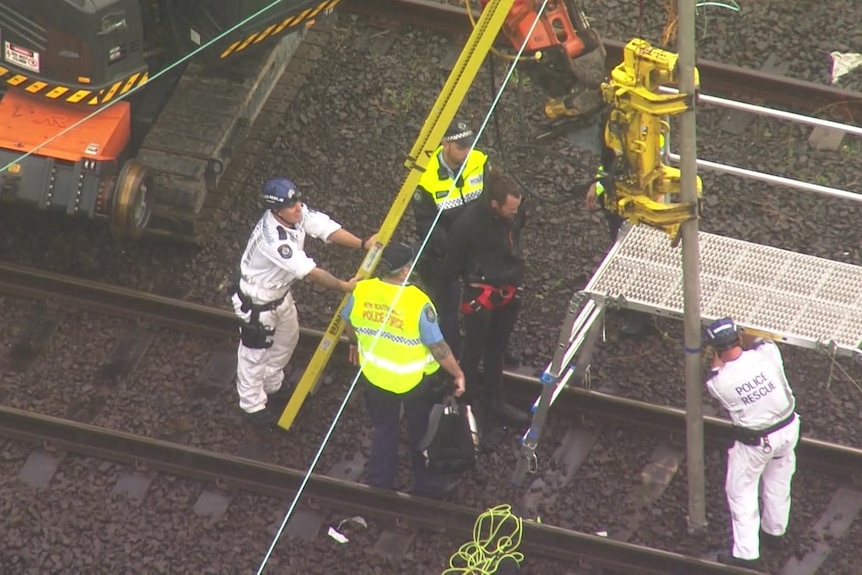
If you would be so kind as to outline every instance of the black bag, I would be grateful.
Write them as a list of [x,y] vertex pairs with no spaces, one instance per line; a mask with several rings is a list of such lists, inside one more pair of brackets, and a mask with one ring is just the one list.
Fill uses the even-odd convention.
[[456,474],[472,469],[475,464],[478,441],[475,422],[469,406],[460,404],[451,398],[443,403],[436,404],[432,409],[426,434],[419,447],[424,456],[428,469],[434,472],[444,474]]

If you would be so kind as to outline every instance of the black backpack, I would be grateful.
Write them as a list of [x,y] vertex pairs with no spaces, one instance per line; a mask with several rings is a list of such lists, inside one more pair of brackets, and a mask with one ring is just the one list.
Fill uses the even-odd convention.
[[451,398],[442,403],[436,404],[432,409],[426,434],[420,445],[420,450],[423,454],[429,470],[443,474],[457,474],[471,469],[475,466],[478,443],[478,436],[475,422],[469,405],[463,405]]

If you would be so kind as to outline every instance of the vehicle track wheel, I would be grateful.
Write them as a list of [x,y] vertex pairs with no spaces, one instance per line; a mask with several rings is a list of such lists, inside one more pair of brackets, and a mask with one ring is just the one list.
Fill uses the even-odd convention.
[[130,239],[135,240],[141,238],[149,222],[151,211],[151,204],[149,200],[149,191],[152,185],[152,178],[146,166],[136,160],[128,160],[123,166],[117,177],[110,217],[110,230],[115,239],[122,240]]

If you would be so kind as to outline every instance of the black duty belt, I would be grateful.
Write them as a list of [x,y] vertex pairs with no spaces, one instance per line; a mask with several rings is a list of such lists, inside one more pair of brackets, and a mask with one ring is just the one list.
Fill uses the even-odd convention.
[[796,416],[795,411],[786,418],[771,426],[761,430],[753,430],[736,426],[733,427],[733,432],[734,438],[744,444],[754,446],[760,445],[763,439],[769,435],[786,427],[795,420]]
[[243,293],[237,286],[234,293],[236,294],[242,303],[241,310],[246,313],[250,311],[259,313],[266,311],[273,311],[279,307],[284,301],[287,296],[290,292],[289,291],[280,298],[263,304],[257,305],[253,303],[252,298]]

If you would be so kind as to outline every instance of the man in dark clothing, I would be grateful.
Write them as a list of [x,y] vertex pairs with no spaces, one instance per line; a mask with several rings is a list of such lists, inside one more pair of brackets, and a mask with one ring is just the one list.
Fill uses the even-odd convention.
[[[448,233],[453,223],[461,214],[469,203],[479,198],[482,192],[488,157],[477,149],[470,150],[476,135],[465,121],[455,120],[446,132],[442,143],[429,160],[412,201],[416,222],[417,233],[423,240],[432,230],[417,266],[417,270],[423,287],[437,308],[438,321],[445,340],[458,358],[461,347],[457,304],[459,296],[459,286],[456,278],[442,276],[442,268],[445,257]],[[439,211],[439,220],[433,225]]]
[[463,293],[460,299],[466,333],[460,361],[466,380],[466,397],[468,401],[476,401],[479,362],[484,361],[483,395],[481,402],[485,412],[506,422],[519,424],[529,422],[528,415],[503,401],[502,382],[504,359],[521,304],[519,293],[524,276],[525,264],[522,253],[521,236],[525,220],[524,208],[521,202],[521,191],[515,182],[499,170],[493,168],[488,170],[484,191],[480,199],[467,207],[449,232],[447,257],[444,268],[447,278],[462,278]]

